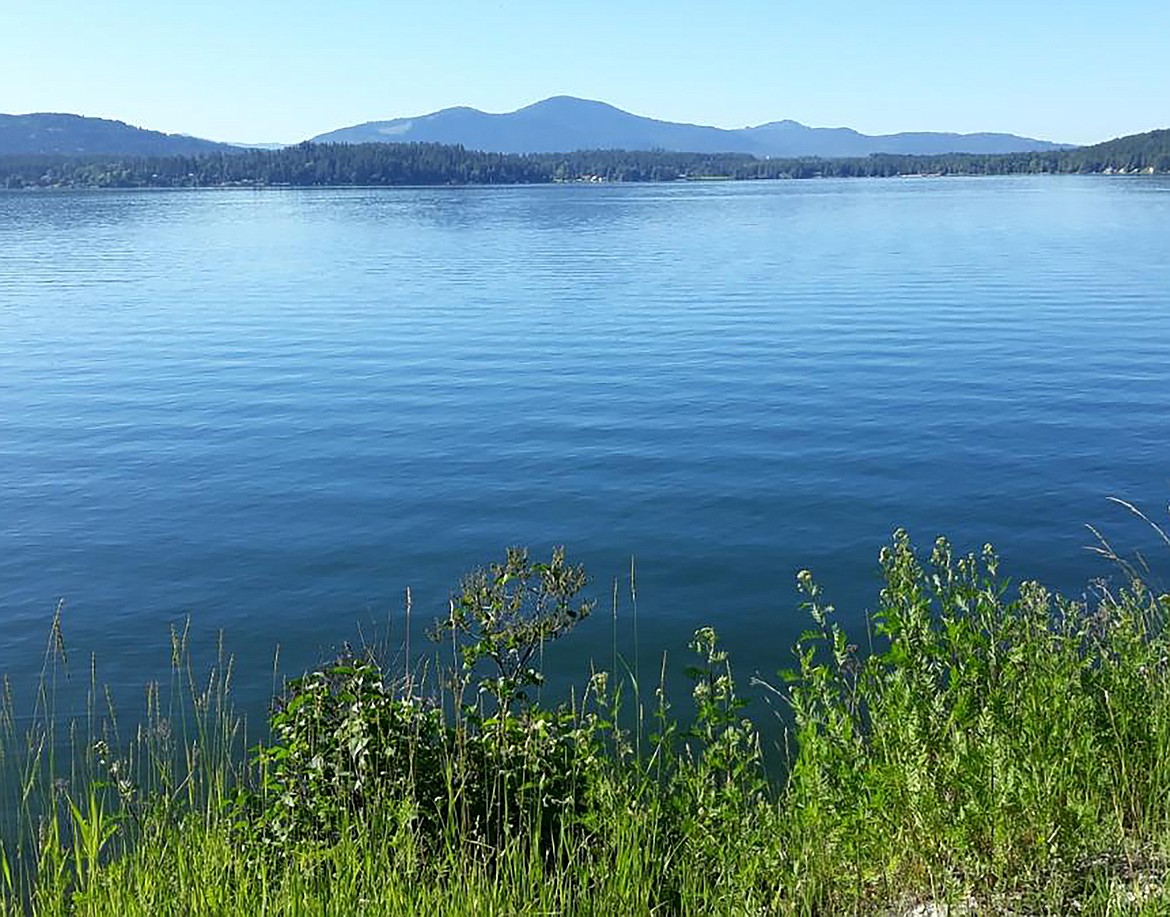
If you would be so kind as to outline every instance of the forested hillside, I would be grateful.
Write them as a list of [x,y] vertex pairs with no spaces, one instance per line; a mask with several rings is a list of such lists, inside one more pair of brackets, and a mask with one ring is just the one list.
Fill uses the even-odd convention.
[[62,113],[36,113],[18,115],[0,114],[0,156],[53,155],[125,155],[148,156],[190,155],[233,150],[232,146],[185,135],[163,133],[132,126],[120,121]]
[[456,146],[425,143],[389,144],[303,144],[283,149],[156,157],[31,155],[0,157],[0,188],[88,188],[264,186],[342,186],[516,184],[588,181],[665,181],[719,179],[738,180],[825,177],[885,177],[905,175],[990,175],[1029,174],[1170,173],[1170,130],[1158,130],[1073,150],[989,155],[961,154],[914,156],[882,154],[850,159],[764,159],[745,154],[708,154],[607,150],[524,155],[475,152]]

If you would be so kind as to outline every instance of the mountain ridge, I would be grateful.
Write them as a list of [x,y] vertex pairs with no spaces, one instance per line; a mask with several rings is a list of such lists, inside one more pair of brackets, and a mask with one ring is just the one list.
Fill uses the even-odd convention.
[[562,95],[547,98],[507,113],[488,113],[464,105],[409,117],[365,122],[314,136],[310,143],[431,142],[461,145],[468,149],[502,153],[541,153],[596,149],[657,150],[705,153],[745,153],[766,157],[853,157],[881,153],[912,155],[958,153],[1050,152],[1074,146],[1004,133],[982,132],[966,134],[920,131],[868,136],[850,128],[815,128],[787,119],[736,129],[661,120],[630,113],[608,103]]
[[229,151],[237,148],[230,145],[181,134],[168,134],[130,125],[122,121],[59,112],[40,112],[14,115],[0,113],[0,155],[140,155],[144,156],[183,155]]

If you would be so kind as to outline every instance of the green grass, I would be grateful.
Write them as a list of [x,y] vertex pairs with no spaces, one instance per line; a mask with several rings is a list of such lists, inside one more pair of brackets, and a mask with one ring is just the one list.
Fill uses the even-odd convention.
[[[521,551],[466,580],[439,632],[456,663],[441,675],[386,671],[367,654],[347,655],[290,684],[275,709],[264,746],[250,750],[231,706],[231,663],[222,651],[210,677],[194,678],[185,633],[173,634],[172,685],[150,690],[143,722],[125,737],[93,676],[85,722],[60,723],[53,686],[66,651],[55,621],[32,723],[18,723],[9,691],[0,713],[5,823],[0,890],[3,911],[55,914],[511,914],[1170,913],[1170,637],[1164,628],[1170,602],[1133,579],[1082,604],[1063,600],[1033,582],[1008,591],[992,551],[957,558],[944,540],[923,558],[900,531],[880,554],[884,583],[862,633],[846,634],[809,573],[798,576],[809,626],[773,683],[753,685],[778,703],[789,756],[781,773],[769,773],[729,659],[710,628],[695,634],[691,698],[639,697],[633,680],[594,672],[571,703],[553,709],[529,702],[524,689],[540,682],[531,647],[566,633],[590,608],[574,599],[584,576],[555,553],[549,564],[532,564]],[[653,709],[630,724],[628,710]]]

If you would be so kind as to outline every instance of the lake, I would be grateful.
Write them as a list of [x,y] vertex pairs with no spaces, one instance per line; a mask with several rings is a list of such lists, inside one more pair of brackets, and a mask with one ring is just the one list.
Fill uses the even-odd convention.
[[[522,543],[543,554],[559,542],[591,572],[600,609],[551,659],[554,684],[583,684],[591,657],[609,669],[615,647],[652,682],[665,649],[676,673],[688,635],[703,623],[717,627],[740,674],[775,674],[803,626],[794,573],[811,567],[847,623],[858,629],[877,598],[877,550],[902,525],[924,549],[943,532],[965,551],[992,541],[1010,578],[1035,578],[1073,595],[1113,569],[1089,551],[1089,523],[1169,570],[1170,549],[1108,496],[1125,497],[1165,523],[1170,477],[1170,179],[1096,176],[477,188],[0,193],[0,668],[29,702],[58,599],[74,680],[86,682],[90,653],[121,704],[135,708],[146,680],[166,675],[170,627],[190,617],[196,650],[210,659],[218,630],[238,661],[236,691],[246,709],[261,711],[272,688],[275,647],[281,672],[295,675],[350,641],[402,638],[404,589],[412,587],[415,650],[462,573]],[[615,626],[609,606],[614,580],[624,582]],[[627,592],[631,558],[637,573],[636,617]]]

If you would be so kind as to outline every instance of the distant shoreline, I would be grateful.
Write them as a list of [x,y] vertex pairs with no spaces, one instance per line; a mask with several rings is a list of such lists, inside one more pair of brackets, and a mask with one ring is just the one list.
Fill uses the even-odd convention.
[[76,156],[45,155],[0,157],[0,187],[11,190],[57,188],[346,187],[578,184],[828,178],[920,177],[1067,174],[1140,175],[1170,174],[1170,129],[1112,141],[1093,147],[1038,153],[912,155],[874,154],[864,158],[829,159],[825,158],[763,159],[747,154],[708,154],[655,151],[594,150],[546,154],[507,154],[472,151],[462,147],[428,143],[302,144],[284,149],[210,153],[191,156],[141,157],[117,154]]
[[175,186],[167,185],[84,185],[76,184],[28,185],[20,187],[0,187],[0,194],[50,194],[68,192],[159,192],[174,193],[224,191],[252,192],[365,190],[508,189],[522,188],[648,186],[734,184],[831,181],[878,181],[1019,178],[1119,178],[1142,179],[1170,176],[1169,171],[1136,173],[1106,172],[1057,173],[1049,172],[988,174],[982,173],[908,173],[891,175],[857,176],[816,175],[757,178],[714,177],[665,180],[577,180],[536,182],[348,184],[230,183]]

